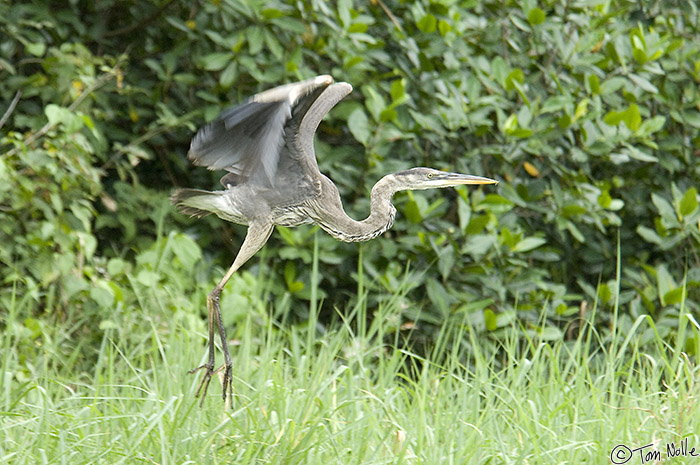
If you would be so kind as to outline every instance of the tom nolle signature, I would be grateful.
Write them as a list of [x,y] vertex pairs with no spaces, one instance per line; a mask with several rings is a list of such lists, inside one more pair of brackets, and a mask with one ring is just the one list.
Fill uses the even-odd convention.
[[[652,443],[632,449],[625,444],[619,444],[612,449],[610,457],[612,463],[616,465],[620,465],[628,463],[636,454],[642,465],[649,462],[656,463],[662,461],[662,451],[651,447],[655,445]],[[687,437],[678,443],[666,443],[666,458],[695,457],[700,457],[700,451],[693,446],[689,446]]]

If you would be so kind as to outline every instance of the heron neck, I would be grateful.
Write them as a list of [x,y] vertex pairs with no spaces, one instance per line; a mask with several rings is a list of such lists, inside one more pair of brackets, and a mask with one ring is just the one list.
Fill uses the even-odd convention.
[[370,214],[366,219],[359,221],[353,219],[346,214],[340,204],[339,211],[319,223],[322,228],[332,236],[345,242],[360,242],[370,240],[380,235],[391,227],[395,218],[396,210],[391,201],[393,194],[398,190],[394,188],[393,178],[386,176],[376,183],[371,192],[370,201]]

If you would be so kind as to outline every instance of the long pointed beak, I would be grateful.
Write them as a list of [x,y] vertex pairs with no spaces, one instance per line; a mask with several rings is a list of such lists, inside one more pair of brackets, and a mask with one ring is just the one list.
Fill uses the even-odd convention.
[[458,173],[445,173],[444,175],[440,175],[436,181],[446,186],[463,185],[473,185],[494,184],[498,184],[498,181],[489,178],[471,175],[467,175]]

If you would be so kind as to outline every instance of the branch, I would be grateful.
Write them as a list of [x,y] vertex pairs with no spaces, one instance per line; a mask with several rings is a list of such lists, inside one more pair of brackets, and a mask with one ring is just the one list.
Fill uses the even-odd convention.
[[[114,76],[111,74],[104,74],[90,86],[84,90],[68,108],[69,111],[74,111],[88,95],[103,85]],[[31,135],[24,141],[23,145],[30,145],[51,130],[55,125],[49,122],[48,122],[39,130]],[[16,147],[5,154],[9,157],[14,155],[19,151],[19,147]]]
[[402,27],[395,17],[388,8],[383,2],[382,0],[376,0],[377,2],[387,15],[400,32],[404,32],[403,28]]
[[10,104],[10,105],[0,120],[0,129],[1,129],[14,110],[20,99],[22,94],[22,90],[21,89],[16,92],[15,96]]
[[125,145],[117,150],[115,154],[110,157],[100,168],[101,170],[105,170],[111,167],[116,161],[120,157],[127,152],[130,147],[135,147],[148,140],[166,131],[167,128],[163,127],[158,127],[158,128],[149,130],[144,134],[139,137],[135,140]]

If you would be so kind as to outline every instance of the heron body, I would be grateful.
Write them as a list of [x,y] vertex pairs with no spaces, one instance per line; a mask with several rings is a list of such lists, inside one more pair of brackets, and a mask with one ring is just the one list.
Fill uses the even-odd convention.
[[178,189],[170,198],[183,214],[199,217],[214,214],[227,221],[248,226],[248,232],[232,265],[207,298],[209,317],[209,357],[207,363],[191,371],[206,370],[195,395],[205,394],[215,369],[214,323],[218,328],[225,359],[223,397],[231,393],[232,365],[219,305],[220,294],[231,276],[266,243],[275,225],[286,226],[315,223],[336,239],[347,242],[367,241],[376,237],[392,226],[396,211],[390,200],[397,191],[448,187],[465,184],[495,184],[492,179],[419,167],[383,176],[372,188],[370,199],[370,215],[359,222],[345,214],[337,186],[318,170],[313,144],[313,137],[320,121],[338,102],[352,91],[352,87],[345,82],[334,83],[333,78],[325,75],[300,82],[277,87],[253,96],[246,102],[223,112],[218,118],[201,128],[192,140],[188,157],[194,164],[228,172],[221,180],[224,190],[210,191],[194,189]]

